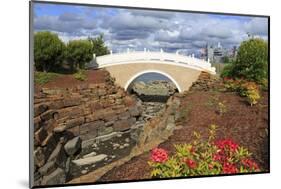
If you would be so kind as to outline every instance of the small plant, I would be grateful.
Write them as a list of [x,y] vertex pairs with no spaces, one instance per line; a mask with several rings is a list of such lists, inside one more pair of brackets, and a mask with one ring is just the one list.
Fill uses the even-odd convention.
[[217,125],[211,125],[209,129],[209,137],[206,141],[201,139],[200,133],[194,132],[195,139],[192,143],[175,145],[176,153],[170,157],[168,153],[165,149],[157,148],[153,149],[151,153],[151,157],[148,163],[152,167],[151,175],[152,177],[165,178],[177,177],[186,176],[195,176],[225,174],[243,173],[260,171],[258,165],[251,158],[251,153],[245,148],[240,146],[231,139],[226,139],[216,140],[216,133]]
[[59,76],[60,74],[48,72],[35,72],[34,75],[34,82],[37,84],[45,84],[53,80]]
[[219,102],[217,106],[218,106],[218,110],[217,110],[220,116],[221,115],[222,115],[227,112],[227,110],[226,106],[223,102]]
[[87,78],[86,71],[84,70],[80,70],[82,69],[78,70],[78,72],[74,74],[74,78],[81,81],[85,81]]
[[222,115],[227,112],[227,108],[224,101],[222,102],[219,101],[219,97],[217,96],[211,96],[208,100],[206,104],[209,108],[214,108],[216,112],[220,115]]

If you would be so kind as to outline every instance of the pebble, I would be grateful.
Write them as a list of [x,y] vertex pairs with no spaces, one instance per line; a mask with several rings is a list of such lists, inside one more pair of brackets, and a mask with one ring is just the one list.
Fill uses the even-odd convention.
[[129,147],[129,145],[130,144],[126,143],[122,146],[127,147]]
[[131,139],[127,138],[126,137],[125,142],[129,143],[131,141],[129,140]]

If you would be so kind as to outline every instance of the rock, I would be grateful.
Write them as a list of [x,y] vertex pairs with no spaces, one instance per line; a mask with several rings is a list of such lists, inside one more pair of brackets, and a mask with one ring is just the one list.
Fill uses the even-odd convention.
[[60,168],[58,168],[50,174],[46,176],[44,176],[42,181],[41,184],[42,185],[52,185],[65,184],[66,178],[65,172]]
[[125,142],[129,143],[131,141],[129,140],[131,139],[127,138],[126,137]]
[[126,119],[130,118],[130,114],[127,110],[126,112],[124,112],[118,115],[118,118],[122,120],[128,120]]
[[37,131],[40,127],[42,122],[40,116],[38,116],[33,119],[34,125],[34,131]]
[[66,126],[67,128],[71,128],[77,126],[78,126],[84,123],[85,120],[84,117],[79,117],[81,118],[77,118],[69,120],[66,122]]
[[70,156],[74,155],[75,153],[81,149],[81,144],[82,142],[79,136],[76,137],[68,141],[64,146],[65,152]]
[[53,119],[53,115],[57,112],[53,110],[49,110],[45,112],[40,115],[41,119],[45,121],[48,120]]
[[99,154],[99,155],[87,157],[88,158],[83,158],[71,161],[75,164],[75,165],[80,166],[92,164],[99,162],[103,160],[108,156],[104,154]]
[[114,142],[113,147],[116,148],[120,147],[120,144],[116,143],[115,144]]
[[68,157],[66,162],[65,171],[67,173],[69,173],[70,169],[71,158],[69,157]]
[[98,136],[108,135],[109,134],[113,132],[113,130],[114,132],[113,127],[102,127],[98,129]]
[[88,170],[83,170],[82,169],[81,174],[85,174],[88,173]]
[[131,126],[129,121],[127,120],[119,120],[115,122],[114,125],[114,130],[117,131],[124,131],[130,129]]
[[45,140],[48,135],[48,134],[44,128],[42,127],[36,131],[34,135],[34,143],[35,145],[39,145]]
[[126,143],[122,145],[125,147],[129,147],[129,143]]
[[75,98],[77,97],[73,98],[66,99],[63,101],[64,105],[64,107],[68,107],[75,106],[79,105],[81,102],[80,103],[81,99],[79,98]]
[[129,110],[130,115],[134,117],[141,115],[140,114],[139,110],[137,106],[132,106],[134,107],[130,107]]
[[60,133],[64,132],[67,128],[68,127],[64,124],[60,125],[59,126],[54,128],[53,131],[56,133]]
[[90,153],[83,156],[83,158],[87,158],[90,157],[98,155],[97,154],[97,153],[93,151],[93,152]]
[[34,117],[36,117],[47,110],[48,108],[49,107],[45,104],[37,104],[39,105],[34,105]]
[[45,176],[52,172],[57,168],[55,162],[56,161],[52,161],[48,162],[42,167],[38,170],[41,175]]
[[65,168],[65,163],[67,159],[66,155],[63,149],[63,145],[60,143],[58,143],[58,144],[54,150],[51,154],[49,158],[48,157],[48,162],[54,161],[59,167],[64,168]]
[[33,153],[34,160],[34,164],[39,167],[42,167],[45,163],[46,159],[45,161],[45,155],[42,148],[40,147],[39,147],[35,149]]

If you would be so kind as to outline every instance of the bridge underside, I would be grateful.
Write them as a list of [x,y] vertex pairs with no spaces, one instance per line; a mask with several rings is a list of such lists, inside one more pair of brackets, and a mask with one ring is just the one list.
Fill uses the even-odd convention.
[[181,92],[189,90],[193,82],[197,80],[201,72],[200,70],[184,67],[166,64],[161,64],[153,63],[155,64],[150,64],[146,62],[142,62],[144,63],[125,64],[119,65],[112,65],[104,68],[111,74],[112,78],[113,76],[116,80],[116,83],[127,90],[127,88],[133,80],[137,78],[139,76],[146,73],[159,73],[166,76],[167,77],[174,82],[178,89],[180,93]]

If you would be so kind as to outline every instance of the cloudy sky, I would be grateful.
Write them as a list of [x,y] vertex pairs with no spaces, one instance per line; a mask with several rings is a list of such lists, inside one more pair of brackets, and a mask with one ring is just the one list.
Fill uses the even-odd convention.
[[239,46],[240,42],[247,39],[247,33],[267,39],[268,31],[268,25],[267,18],[257,17],[236,16],[192,13],[175,12],[144,10],[140,10],[113,8],[92,7],[68,5],[50,4],[43,4],[35,3],[34,10],[34,28],[35,32],[45,30],[51,31],[57,33],[62,40],[66,42],[75,39],[87,38],[89,36],[94,37],[103,34],[107,46],[115,52],[125,51],[128,48],[136,50],[142,50],[145,48],[151,51],[159,51],[162,47],[163,51],[174,52],[178,51],[183,54],[199,53],[201,48],[205,47],[207,42],[211,44],[217,44],[219,41],[223,47],[230,48],[234,46]]

